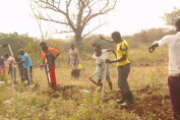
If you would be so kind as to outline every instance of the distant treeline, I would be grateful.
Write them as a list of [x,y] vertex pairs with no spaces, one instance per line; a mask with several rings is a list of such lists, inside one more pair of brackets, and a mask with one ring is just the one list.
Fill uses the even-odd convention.
[[[28,36],[28,34],[19,34],[15,32],[16,33],[8,33],[10,34],[4,33],[0,33],[0,45],[6,44],[10,44],[14,53],[17,53],[19,49],[24,49],[30,56],[33,62],[39,64],[41,61],[41,49],[39,45],[39,43],[42,41],[38,39]],[[132,35],[121,36],[128,41],[130,48],[134,49],[139,47],[142,46],[146,45],[146,46],[151,43],[155,40],[159,40],[160,39],[165,35],[170,34],[174,34],[176,30],[161,28],[154,28],[147,30],[143,30],[140,32],[139,32]],[[78,50],[80,54],[80,58],[85,60],[89,59],[91,55],[94,51],[92,48],[92,44],[94,43],[98,43],[102,45],[103,48],[110,48],[115,50],[116,46],[115,44],[109,44],[100,40],[99,41],[98,35],[95,35],[95,34],[85,38],[84,39],[81,46],[78,47]],[[48,44],[48,46],[55,48],[60,51],[61,51],[61,56],[59,59],[59,61],[67,61],[67,60],[69,56],[68,55],[69,47],[71,43],[75,43],[73,39],[69,40],[55,39],[49,39],[44,41]],[[0,48],[0,55],[4,55],[4,53],[10,53],[8,49],[9,48]],[[110,35],[105,37],[109,37],[110,39]]]

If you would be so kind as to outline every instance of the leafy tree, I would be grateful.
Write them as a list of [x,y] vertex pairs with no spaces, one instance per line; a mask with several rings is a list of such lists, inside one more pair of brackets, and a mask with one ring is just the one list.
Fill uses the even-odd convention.
[[173,11],[170,13],[165,13],[163,17],[161,17],[166,23],[168,25],[174,25],[178,18],[180,18],[180,9],[179,9],[176,7],[174,7]]
[[[62,31],[58,31],[57,28],[54,28],[54,31],[59,34],[66,33],[74,33],[77,46],[81,44],[83,38],[91,33],[103,25],[106,24],[106,19],[102,20],[101,19],[99,23],[96,22],[98,21],[92,21],[93,19],[98,17],[101,15],[105,15],[114,9],[118,0],[62,0],[29,0],[31,1],[31,5],[35,11],[34,14],[38,19],[52,23],[54,23],[61,26],[59,27]],[[84,33],[85,27],[87,32],[88,33]],[[95,25],[97,24],[98,25],[93,27],[94,24]],[[89,29],[86,27],[89,26]],[[93,25],[91,23],[93,22]]]
[[[15,33],[8,33],[10,34],[4,33],[0,33],[0,45],[9,44],[11,47],[13,52],[16,53],[17,53],[19,49],[21,49],[25,48],[28,44],[29,43],[33,41],[33,38],[28,36],[28,34],[24,34],[20,35],[18,33],[14,32]],[[8,53],[10,54],[9,50],[7,49],[9,48],[0,48],[0,55],[4,55],[4,53]]]

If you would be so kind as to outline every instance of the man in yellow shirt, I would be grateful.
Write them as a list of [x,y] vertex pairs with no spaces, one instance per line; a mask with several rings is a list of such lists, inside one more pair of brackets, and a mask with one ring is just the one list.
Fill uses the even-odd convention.
[[121,92],[121,100],[117,100],[117,103],[124,103],[120,105],[122,106],[126,106],[127,105],[134,104],[133,100],[132,91],[131,93],[130,88],[127,79],[130,72],[130,63],[128,59],[129,53],[129,47],[127,41],[122,39],[120,33],[117,31],[116,31],[111,34],[113,40],[104,38],[105,37],[99,36],[100,39],[110,43],[116,43],[117,45],[116,51],[117,57],[117,59],[112,61],[107,59],[106,62],[107,63],[117,63],[118,77],[118,87],[120,88]]

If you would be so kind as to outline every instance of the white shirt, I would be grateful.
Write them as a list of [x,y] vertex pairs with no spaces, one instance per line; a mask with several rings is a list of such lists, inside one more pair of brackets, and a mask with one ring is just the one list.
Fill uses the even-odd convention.
[[107,55],[107,49],[102,49],[104,50],[101,50],[102,52],[101,56],[97,57],[95,52],[92,57],[94,58],[92,59],[95,59],[97,64],[100,64],[101,62],[105,62],[105,60],[106,60],[108,56]]
[[173,75],[180,74],[180,32],[176,33],[178,34],[172,35],[168,35],[164,37],[160,40],[153,43],[158,43],[159,47],[163,47],[166,46],[168,47],[169,55],[169,75]]

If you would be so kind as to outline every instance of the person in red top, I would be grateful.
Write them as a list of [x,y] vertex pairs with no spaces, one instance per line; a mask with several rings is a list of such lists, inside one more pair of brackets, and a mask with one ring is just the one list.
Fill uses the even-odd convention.
[[54,90],[52,91],[55,92],[56,91],[57,85],[55,71],[55,62],[56,58],[53,53],[49,50],[48,51],[48,47],[46,46],[42,46],[42,50],[46,53],[47,60],[47,64],[49,68],[49,71],[48,72],[50,73],[51,83],[52,81],[52,86]]
[[[42,69],[43,65],[47,76],[48,81],[49,80],[48,75],[48,71],[47,66],[48,68],[46,60],[46,54],[43,50],[42,52],[42,56],[43,64],[40,66]],[[53,48],[48,47],[48,50],[52,52],[52,53],[56,55],[56,59],[60,54],[61,53],[57,50]],[[41,42],[40,44],[41,48],[43,46],[47,46],[45,42]]]

